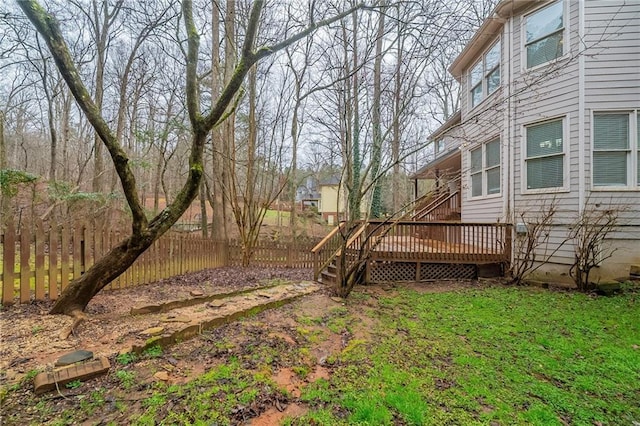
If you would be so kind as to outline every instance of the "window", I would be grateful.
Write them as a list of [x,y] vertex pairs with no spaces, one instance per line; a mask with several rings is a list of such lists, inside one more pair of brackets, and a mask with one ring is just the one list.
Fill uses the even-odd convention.
[[526,60],[527,68],[531,68],[553,60],[563,55],[564,35],[564,21],[563,17],[564,7],[563,2],[559,1],[543,8],[526,17],[525,26],[525,40]]
[[469,77],[470,84],[471,104],[472,108],[477,105],[487,96],[494,92],[500,85],[500,67],[501,45],[499,40],[485,53],[480,61],[471,69]]
[[438,156],[445,152],[445,144],[444,140],[440,138],[441,139],[437,139],[435,143],[435,152],[436,156]]
[[526,127],[526,155],[525,159],[526,167],[526,181],[527,189],[560,188],[564,187],[564,165],[565,157],[563,139],[563,119],[554,120]]
[[471,162],[470,173],[471,171],[471,196],[473,197],[482,196],[482,147],[478,147],[480,148],[475,149],[470,152]]
[[[592,182],[594,187],[633,187],[632,181],[640,187],[640,150],[639,146],[640,132],[638,128],[638,120],[639,112],[600,112],[594,114],[593,122]],[[631,132],[635,117],[636,135]]]
[[501,187],[500,158],[500,140],[496,139],[470,151],[470,155],[471,165],[470,169],[471,191],[471,197],[478,197],[484,195],[499,194]]

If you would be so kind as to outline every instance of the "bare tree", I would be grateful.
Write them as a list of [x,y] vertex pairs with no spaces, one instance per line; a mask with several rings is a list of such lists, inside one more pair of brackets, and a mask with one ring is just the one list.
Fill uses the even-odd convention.
[[131,234],[100,259],[79,278],[75,280],[67,287],[51,309],[51,313],[62,313],[72,315],[79,321],[84,317],[83,311],[91,299],[103,288],[127,269],[151,244],[171,227],[188,207],[197,195],[203,173],[203,151],[207,136],[213,127],[221,124],[227,110],[252,66],[260,60],[311,34],[318,28],[332,23],[354,12],[357,6],[325,20],[314,22],[285,40],[255,50],[254,43],[264,2],[258,0],[253,3],[245,31],[245,36],[240,55],[232,76],[223,89],[220,96],[212,102],[211,109],[203,115],[199,94],[197,70],[200,38],[194,21],[192,1],[186,0],[182,1],[182,17],[187,38],[186,61],[186,106],[191,127],[191,134],[188,175],[182,187],[172,202],[150,221],[146,216],[138,194],[136,182],[128,156],[121,146],[120,142],[102,115],[98,104],[93,100],[80,76],[55,18],[46,12],[35,0],[19,2],[21,8],[47,43],[56,64],[79,105],[109,152],[118,175],[132,216]]

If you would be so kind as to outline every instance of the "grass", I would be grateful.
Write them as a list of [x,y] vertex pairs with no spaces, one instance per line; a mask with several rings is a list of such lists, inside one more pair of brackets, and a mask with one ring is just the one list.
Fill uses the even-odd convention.
[[[289,368],[301,382],[315,369],[317,348],[331,338],[346,338],[344,347],[325,358],[330,377],[301,386],[300,402],[310,408],[303,417],[284,419],[286,425],[525,425],[631,425],[640,423],[640,293],[631,291],[609,298],[525,288],[492,287],[444,293],[421,293],[400,288],[379,299],[357,291],[342,305],[328,309],[317,317],[294,310],[291,314],[297,325],[287,328],[296,345],[273,335],[271,329],[258,317],[242,321],[220,337],[212,331],[199,351],[200,356],[216,361],[204,373],[183,384],[169,384],[145,379],[169,354],[153,348],[139,357],[127,353],[117,356],[118,368],[108,382],[110,387],[95,389],[90,381],[79,389],[82,393],[63,402],[31,394],[28,381],[0,393],[7,404],[7,424],[39,424],[44,420],[59,424],[79,423],[108,418],[119,424],[239,424],[272,406],[274,401],[297,401],[273,381],[272,375],[281,368]],[[34,407],[28,420],[23,417],[22,406]]]
[[516,288],[493,288],[482,290],[435,294],[423,294],[401,290],[397,297],[382,298],[375,314],[379,323],[370,341],[344,349],[330,382],[316,382],[304,390],[303,398],[315,408],[302,419],[296,420],[291,424],[387,424],[398,423],[419,425],[428,424],[630,424],[640,421],[640,320],[640,302],[634,294],[610,298],[596,298],[574,293],[557,293]]

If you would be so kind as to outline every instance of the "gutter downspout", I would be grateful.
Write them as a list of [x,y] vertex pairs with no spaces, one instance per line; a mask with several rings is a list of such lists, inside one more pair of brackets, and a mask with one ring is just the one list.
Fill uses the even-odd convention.
[[578,79],[578,90],[579,94],[578,107],[578,173],[579,177],[578,188],[578,214],[582,215],[585,205],[586,180],[585,165],[586,156],[585,149],[585,81],[585,56],[584,52],[580,52],[580,48],[585,48],[583,40],[585,35],[585,6],[583,1],[579,1],[579,8],[578,53],[580,55],[578,59],[579,72]]
[[[516,130],[516,109],[517,103],[512,99],[512,95],[515,83],[514,76],[514,31],[514,15],[512,6],[510,17],[507,22],[508,26],[509,50],[509,69],[508,92],[508,104],[507,108],[508,122],[508,134],[509,142],[508,147],[509,187],[507,205],[507,210],[509,222],[515,227],[515,194],[516,188],[514,171],[516,170],[515,145],[518,142],[515,140]],[[516,232],[512,232],[511,237],[511,247],[515,247]],[[510,262],[515,262],[515,253],[512,249]]]

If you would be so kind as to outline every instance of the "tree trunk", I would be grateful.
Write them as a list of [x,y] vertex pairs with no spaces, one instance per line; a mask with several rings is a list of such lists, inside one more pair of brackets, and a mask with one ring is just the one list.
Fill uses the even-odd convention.
[[54,305],[51,312],[75,315],[84,310],[93,296],[127,269],[152,243],[166,232],[181,216],[198,194],[204,171],[203,160],[204,146],[208,133],[225,118],[225,113],[239,90],[247,73],[258,60],[286,47],[309,34],[319,26],[326,25],[337,21],[352,13],[353,9],[313,25],[277,44],[253,51],[263,1],[257,0],[252,4],[239,62],[223,90],[206,115],[201,115],[198,77],[199,35],[194,21],[192,2],[187,0],[182,1],[182,11],[187,38],[186,65],[186,107],[192,130],[189,158],[189,169],[185,182],[170,205],[152,219],[148,221],[138,194],[135,176],[131,168],[131,162],[83,82],[54,17],[50,15],[34,0],[26,0],[18,3],[36,29],[45,39],[60,73],[71,90],[77,103],[108,150],[120,180],[125,197],[131,212],[131,236],[125,239],[68,286]]
[[351,125],[352,129],[352,144],[353,166],[351,188],[348,195],[349,203],[349,219],[352,221],[359,220],[361,216],[361,201],[362,197],[361,190],[362,186],[361,179],[361,168],[360,137],[359,104],[359,82],[357,70],[359,65],[358,62],[357,36],[358,17],[357,12],[352,15],[353,31],[353,66],[352,89],[353,91],[351,100],[352,104],[353,118]]
[[380,176],[383,136],[382,138],[381,119],[381,74],[382,52],[382,41],[384,33],[385,1],[381,1],[380,5],[381,7],[378,24],[373,76],[373,106],[372,117],[373,137],[371,177],[374,181],[370,212],[370,217],[379,219],[382,215],[382,180]]

